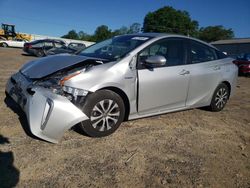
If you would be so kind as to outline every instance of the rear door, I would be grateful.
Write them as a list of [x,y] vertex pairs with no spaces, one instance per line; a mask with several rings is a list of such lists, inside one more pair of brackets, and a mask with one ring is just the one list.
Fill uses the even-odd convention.
[[[189,79],[189,72],[186,68],[186,56],[187,58],[186,44],[185,40],[181,38],[168,38],[163,40],[158,41],[141,51],[138,55],[138,110],[139,114],[143,114],[154,113],[168,109],[175,109],[179,108],[184,107],[187,95]],[[167,60],[167,65],[160,67],[153,67],[149,68],[144,66],[145,59],[149,57],[150,56],[159,55],[164,56]]]
[[46,41],[45,40],[43,49],[46,51],[50,50],[50,49],[54,48],[54,45],[52,41]]
[[221,61],[217,57],[215,49],[209,46],[199,42],[193,40],[189,40],[189,56],[188,61],[190,73],[190,79],[188,95],[186,104],[193,107],[198,106],[208,105],[210,99],[221,78]]

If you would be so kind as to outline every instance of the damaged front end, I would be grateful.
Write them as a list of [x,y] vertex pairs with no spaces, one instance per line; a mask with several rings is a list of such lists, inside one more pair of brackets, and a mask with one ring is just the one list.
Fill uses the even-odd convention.
[[64,85],[64,82],[71,78],[80,74],[88,68],[90,64],[94,65],[92,60],[84,63],[82,61],[72,66],[65,67],[41,78],[31,78],[26,74],[22,70],[11,76],[6,85],[6,91],[9,96],[14,99],[14,101],[18,103],[25,113],[32,133],[38,137],[53,143],[58,143],[65,131],[78,123],[89,119],[82,111],[79,107],[79,104],[83,103],[85,98],[89,92],[85,90]]

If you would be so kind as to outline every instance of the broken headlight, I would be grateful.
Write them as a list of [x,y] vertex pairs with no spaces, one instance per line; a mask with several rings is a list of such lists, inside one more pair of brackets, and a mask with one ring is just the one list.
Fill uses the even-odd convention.
[[49,78],[51,79],[48,79],[36,82],[35,85],[43,87],[49,89],[54,93],[59,94],[63,93],[62,92],[61,86],[58,84],[58,80],[54,78]]
[[88,91],[83,89],[80,89],[68,86],[63,86],[62,88],[64,92],[65,92],[69,94],[70,94],[75,97],[80,96],[86,96],[88,93]]

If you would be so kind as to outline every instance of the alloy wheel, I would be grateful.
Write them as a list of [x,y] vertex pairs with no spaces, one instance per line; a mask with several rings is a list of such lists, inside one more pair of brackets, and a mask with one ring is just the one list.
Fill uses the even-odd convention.
[[102,100],[95,105],[91,113],[90,120],[93,128],[101,132],[109,130],[116,124],[119,119],[120,114],[120,110],[118,104],[113,100],[109,99],[105,99],[103,100]]
[[215,99],[215,104],[218,109],[222,109],[225,105],[228,99],[228,91],[224,88],[223,87],[219,89],[216,94]]
[[5,43],[2,43],[2,47],[6,47],[5,48],[9,46]]

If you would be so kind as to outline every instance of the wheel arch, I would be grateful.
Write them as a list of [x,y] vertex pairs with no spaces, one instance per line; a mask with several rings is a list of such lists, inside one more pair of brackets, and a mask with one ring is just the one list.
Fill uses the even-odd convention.
[[130,111],[130,105],[128,97],[124,91],[119,88],[111,86],[107,87],[104,87],[98,90],[109,90],[114,92],[120,96],[124,103],[125,107],[125,115],[124,119],[125,121],[128,120],[129,115]]
[[6,47],[10,46],[5,42],[1,42],[0,44],[2,47],[5,43]]
[[226,81],[224,81],[220,83],[227,85],[226,86],[228,87],[229,91],[229,98],[231,95],[231,86],[230,82]]

